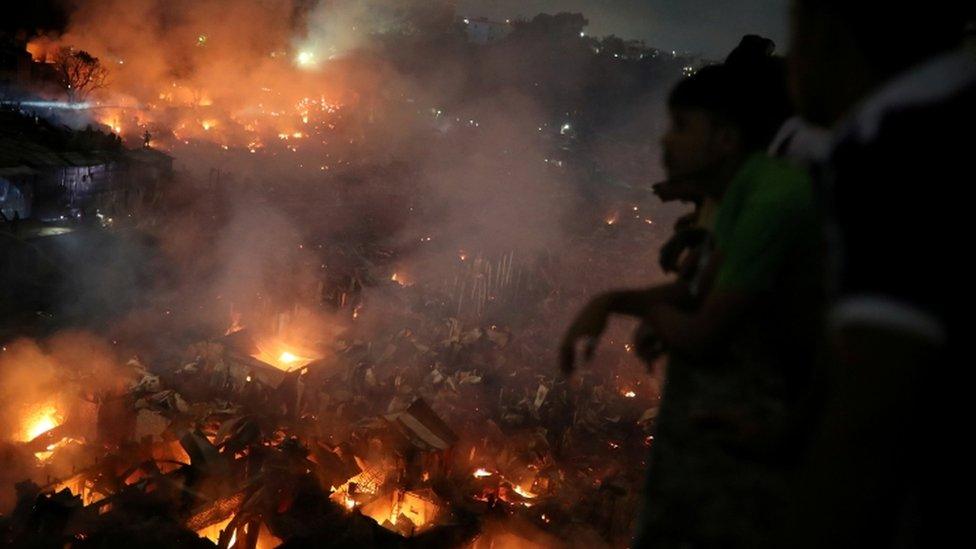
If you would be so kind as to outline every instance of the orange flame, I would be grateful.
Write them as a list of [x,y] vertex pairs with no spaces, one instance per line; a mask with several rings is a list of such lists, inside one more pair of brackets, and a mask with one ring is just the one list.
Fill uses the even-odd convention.
[[258,345],[258,352],[252,355],[254,358],[271,365],[283,371],[293,371],[301,368],[316,360],[320,357],[309,356],[311,353],[300,351],[295,347],[281,342],[264,342]]
[[53,402],[48,402],[37,406],[30,410],[23,418],[22,423],[21,430],[17,437],[18,440],[28,442],[47,432],[63,423],[64,419]]

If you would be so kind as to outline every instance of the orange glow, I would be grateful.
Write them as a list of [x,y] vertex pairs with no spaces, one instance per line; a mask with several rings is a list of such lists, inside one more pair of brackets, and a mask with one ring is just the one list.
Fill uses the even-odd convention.
[[[386,474],[382,467],[374,467],[358,457],[353,457],[362,472],[352,477],[338,487],[334,486],[330,487],[330,499],[335,502],[351,510],[356,504],[349,493],[350,485],[355,484],[356,494],[364,494],[371,495],[376,494],[379,488],[386,481]],[[352,501],[352,507],[349,506]]]
[[122,135],[122,126],[119,117],[115,115],[111,115],[101,119],[100,122],[110,128],[112,132],[118,135]]
[[422,491],[416,492],[410,491],[395,490],[391,493],[380,497],[365,505],[361,509],[364,515],[374,519],[382,526],[397,525],[402,516],[409,520],[416,528],[415,532],[420,531],[436,523],[436,519],[440,513],[440,506]]
[[308,351],[299,350],[296,346],[289,345],[282,342],[263,342],[258,345],[258,352],[252,355],[254,358],[271,365],[281,370],[290,372],[301,368],[321,357],[311,356],[315,354]]
[[232,313],[231,318],[231,324],[225,332],[225,335],[230,335],[234,333],[238,332],[244,329],[244,327],[241,323],[241,315],[238,313]]
[[[226,529],[233,517],[204,528],[196,532],[200,537],[205,538],[214,543],[218,543],[220,534],[222,530]],[[270,549],[281,544],[281,540],[277,538],[270,532],[263,522],[260,526],[256,548],[259,549]],[[231,535],[228,545],[229,548],[236,546],[237,536],[236,529]],[[250,524],[243,525],[243,532],[247,533]]]
[[[166,151],[199,140],[241,152],[263,152],[252,143],[270,143],[278,133],[325,144],[346,107],[353,107],[382,81],[378,76],[361,75],[357,65],[333,59],[331,54],[312,46],[290,49],[296,32],[289,2],[245,2],[239,9],[225,10],[219,2],[180,3],[181,18],[171,26],[160,27],[112,24],[140,14],[140,2],[95,2],[73,13],[69,30],[60,36],[44,35],[31,39],[26,49],[36,62],[52,62],[61,47],[71,47],[91,53],[111,72],[106,84],[85,97],[93,104],[88,114],[102,122],[121,113],[121,117],[108,125],[138,141],[147,129],[152,135],[152,147]],[[173,71],[166,60],[172,57],[207,70]],[[362,33],[347,29],[349,39],[358,42]]]
[[40,63],[53,63],[55,55],[59,46],[54,40],[46,36],[40,36],[28,42],[26,49],[31,55],[33,60]]
[[493,475],[493,473],[482,468],[478,468],[472,475],[476,478],[483,478],[488,477]]
[[[337,488],[333,487],[332,492],[337,496],[345,496],[348,492],[350,484],[356,484],[358,493],[376,494],[377,489],[386,481],[386,473],[380,468],[371,466],[362,459],[355,457],[355,461],[362,471],[362,472],[352,477]],[[333,498],[334,502],[340,500]]]
[[[205,538],[215,543],[219,543],[219,538],[222,531],[227,528],[233,517],[230,517],[225,520],[206,527],[197,531],[198,536]],[[232,539],[232,541],[227,547],[232,547],[236,539],[236,530]]]
[[54,453],[54,452],[72,442],[77,442],[74,438],[65,437],[59,441],[48,445],[44,451],[36,452],[35,453],[36,458],[41,461],[47,461]]
[[28,442],[47,432],[63,423],[64,419],[53,402],[49,402],[37,406],[31,409],[23,418],[20,431],[16,438],[17,440]]
[[79,474],[55,485],[53,492],[57,492],[66,489],[74,495],[81,497],[83,504],[87,506],[102,500],[107,496],[105,494],[95,491],[94,487],[94,483],[87,480],[84,475]]
[[630,390],[623,393],[623,396],[627,398],[635,398],[637,395],[635,391],[631,390]]
[[396,272],[391,275],[390,280],[397,283],[401,286],[409,286],[413,285],[413,281],[409,276],[402,272]]

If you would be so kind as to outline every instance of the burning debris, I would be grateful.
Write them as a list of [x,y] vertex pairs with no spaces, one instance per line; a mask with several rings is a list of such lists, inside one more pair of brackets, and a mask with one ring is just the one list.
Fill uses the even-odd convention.
[[[418,33],[408,33],[418,57],[392,61],[401,48],[370,34],[370,48],[322,42],[323,28],[309,26],[307,36],[293,37],[291,1],[220,10],[221,3],[182,3],[165,36],[146,26],[152,12],[178,9],[165,2],[108,0],[85,5],[61,38],[37,37],[28,47],[37,64],[45,64],[63,45],[75,43],[111,67],[111,87],[95,91],[83,109],[125,139],[139,141],[141,155],[170,150],[184,167],[204,158],[208,175],[153,195],[151,212],[136,221],[117,220],[106,231],[144,230],[167,261],[147,276],[167,281],[126,318],[99,330],[111,346],[52,338],[10,344],[0,357],[0,424],[7,429],[0,447],[0,540],[83,547],[132,542],[208,547],[341,546],[617,546],[628,542],[657,404],[659,378],[647,378],[620,329],[578,386],[559,377],[552,366],[559,327],[572,304],[624,270],[645,281],[656,249],[649,216],[626,195],[570,212],[569,180],[594,178],[597,166],[578,166],[568,158],[592,145],[576,141],[593,132],[563,104],[542,106],[526,96],[434,96],[398,73],[404,66],[440,65]],[[480,51],[486,66],[524,55],[518,42],[497,53]],[[532,69],[510,86],[543,94]],[[465,37],[434,33],[435,38],[462,41],[456,61],[470,63]],[[454,81],[446,89],[478,89],[480,76]],[[562,217],[574,217],[565,236]],[[254,33],[255,21],[272,22]]]
[[[9,544],[38,539],[80,547],[135,532],[149,540],[184,540],[192,546],[270,547],[326,540],[360,545],[423,544],[485,546],[486,539],[570,540],[595,523],[602,545],[626,539],[637,494],[620,486],[637,486],[649,425],[642,420],[653,405],[612,374],[594,374],[581,389],[551,375],[546,367],[549,359],[502,326],[447,316],[454,307],[433,308],[412,299],[432,290],[422,285],[393,285],[388,287],[403,298],[383,330],[376,332],[368,303],[365,318],[352,319],[352,302],[347,303],[348,323],[330,342],[295,335],[307,313],[276,315],[267,334],[234,318],[227,334],[190,344],[167,360],[144,362],[136,357],[113,369],[112,383],[94,392],[75,382],[38,391],[19,408],[3,456],[7,478],[17,470],[23,475],[5,507],[0,533]],[[22,360],[44,360],[52,380],[64,373],[45,345],[23,344],[3,354],[5,372]]]

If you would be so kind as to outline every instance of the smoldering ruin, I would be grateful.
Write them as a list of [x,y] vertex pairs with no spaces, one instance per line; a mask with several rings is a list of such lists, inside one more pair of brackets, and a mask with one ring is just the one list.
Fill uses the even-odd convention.
[[[655,255],[681,209],[653,198],[665,91],[706,61],[615,37],[590,38],[583,14],[557,14],[503,23],[463,16],[448,2],[367,2],[98,0],[77,8],[61,31],[6,35],[0,161],[4,217],[18,225],[5,235],[3,352],[0,356],[0,534],[5,543],[80,547],[110,546],[136,539],[147,546],[254,547],[299,546],[588,547],[625,545],[631,534],[660,393],[661,369],[649,374],[632,352],[629,325],[616,326],[590,369],[571,382],[554,368],[560,330],[585,296],[609,284],[647,284],[661,276]],[[107,71],[105,80],[65,96],[65,63],[84,63],[80,51]]]

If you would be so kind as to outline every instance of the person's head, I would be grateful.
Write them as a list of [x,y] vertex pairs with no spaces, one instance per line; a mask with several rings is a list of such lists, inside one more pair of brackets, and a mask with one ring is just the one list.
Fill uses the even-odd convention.
[[679,83],[672,92],[669,101],[670,126],[662,141],[665,167],[670,181],[704,180],[725,162],[742,155],[744,147],[741,133],[728,115],[728,104],[720,90],[728,89],[727,67],[717,65],[707,67]]
[[[708,66],[678,83],[669,97],[670,127],[663,139],[664,161],[669,180],[697,180],[703,184],[712,184],[716,174],[728,171],[752,152],[764,150],[782,123],[791,113],[785,82],[785,70],[781,61],[771,57],[772,43],[756,37],[747,37],[723,65]],[[707,193],[717,189],[701,189]]]
[[961,42],[967,17],[972,15],[972,0],[933,0],[923,5],[879,0],[793,0],[792,21],[791,81],[796,102],[801,114],[811,122],[827,127],[832,126],[875,87],[899,73],[928,58],[958,46]]

